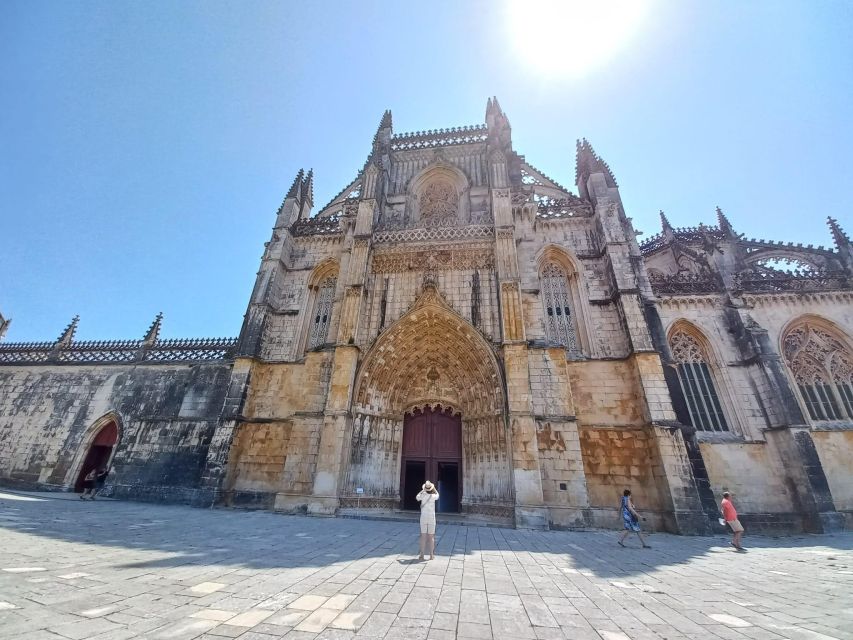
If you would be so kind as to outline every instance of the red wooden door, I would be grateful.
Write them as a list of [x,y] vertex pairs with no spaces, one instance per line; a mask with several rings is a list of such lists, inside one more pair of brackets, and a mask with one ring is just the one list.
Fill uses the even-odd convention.
[[418,509],[418,504],[415,498],[425,480],[429,480],[438,486],[440,497],[438,511],[458,512],[462,491],[461,416],[452,414],[452,410],[428,409],[418,409],[404,417],[403,446],[401,465],[401,489],[402,505],[404,509]]

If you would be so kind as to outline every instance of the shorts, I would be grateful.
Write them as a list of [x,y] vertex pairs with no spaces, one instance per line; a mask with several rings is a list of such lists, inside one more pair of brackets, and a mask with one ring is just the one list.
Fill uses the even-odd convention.
[[737,518],[731,521],[727,521],[727,523],[731,528],[734,533],[743,532],[744,528]]
[[432,520],[420,520],[420,532],[423,534],[435,534],[436,526],[436,522],[433,518]]

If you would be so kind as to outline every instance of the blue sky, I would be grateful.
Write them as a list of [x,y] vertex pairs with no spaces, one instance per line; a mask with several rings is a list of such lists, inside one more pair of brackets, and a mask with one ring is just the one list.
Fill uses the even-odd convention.
[[[318,206],[340,190],[363,164],[383,109],[392,108],[396,132],[481,123],[489,95],[497,95],[512,124],[515,148],[536,166],[567,186],[574,181],[574,140],[586,136],[616,174],[628,214],[647,236],[659,231],[658,209],[664,209],[675,226],[714,222],[714,206],[722,206],[737,229],[749,236],[830,245],[825,217],[831,214],[853,233],[853,3],[844,0],[724,2],[658,0],[617,54],[580,76],[559,74],[559,58],[549,57],[546,74],[518,50],[516,38],[549,17],[532,15],[529,25],[509,25],[502,2],[125,2],[5,0],[0,7],[0,223],[0,313],[13,319],[6,341],[54,339],[75,313],[82,317],[77,339],[140,338],[158,311],[165,313],[164,337],[236,336],[264,246],[283,196],[299,167],[314,167]],[[566,42],[585,32],[583,23],[565,20]]]

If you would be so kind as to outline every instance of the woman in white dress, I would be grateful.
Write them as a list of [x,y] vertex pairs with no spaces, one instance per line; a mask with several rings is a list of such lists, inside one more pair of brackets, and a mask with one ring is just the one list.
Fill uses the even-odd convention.
[[424,554],[427,547],[429,548],[430,558],[431,561],[434,557],[436,520],[435,513],[435,505],[439,498],[439,495],[435,487],[430,481],[426,481],[422,487],[416,498],[420,503],[421,514],[420,517],[420,549],[419,560],[424,560]]

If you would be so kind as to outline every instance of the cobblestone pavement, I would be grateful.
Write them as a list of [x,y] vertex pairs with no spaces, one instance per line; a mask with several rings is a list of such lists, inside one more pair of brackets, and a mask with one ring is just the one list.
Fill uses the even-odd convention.
[[853,638],[853,534],[783,538],[747,537],[748,551],[741,554],[726,546],[726,539],[651,535],[652,549],[617,547],[616,532],[539,532],[440,524],[436,561],[416,562],[417,527],[408,523],[298,517],[262,512],[211,510],[109,501],[87,502],[5,493],[0,495],[0,638],[9,639],[239,638],[243,640],[380,638],[404,640],[457,638],[618,640],[654,638],[793,639]]

